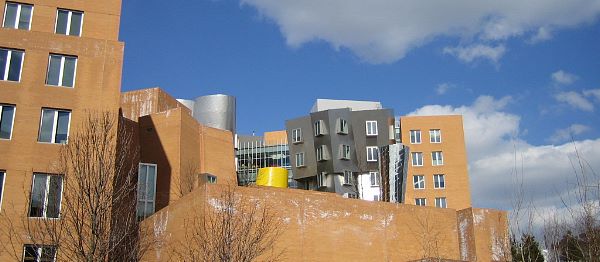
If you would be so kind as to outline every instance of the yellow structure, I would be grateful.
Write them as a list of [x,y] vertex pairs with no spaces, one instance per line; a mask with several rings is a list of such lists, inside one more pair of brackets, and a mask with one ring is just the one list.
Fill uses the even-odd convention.
[[285,168],[277,167],[268,167],[266,168],[261,168],[258,173],[256,183],[259,186],[264,186],[282,188],[288,188],[288,172]]

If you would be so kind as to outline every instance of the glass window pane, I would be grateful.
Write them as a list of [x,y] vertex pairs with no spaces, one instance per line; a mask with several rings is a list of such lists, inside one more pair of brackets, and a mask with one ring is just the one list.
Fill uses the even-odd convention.
[[38,141],[41,142],[48,142],[48,143],[52,142],[52,134],[54,127],[54,118],[55,110],[44,109],[42,112],[42,118],[39,136]]
[[0,172],[0,203],[1,205],[2,195],[3,197],[2,193],[3,191],[4,181],[5,173],[4,172]]
[[51,55],[50,58],[48,69],[48,73],[47,77],[46,84],[51,85],[59,85],[59,79],[61,67],[61,56],[53,55]]
[[146,189],[147,171],[147,167],[144,165],[140,165],[139,169],[138,184],[138,200],[145,200],[146,194]]
[[150,166],[149,164],[148,169],[147,177],[148,175],[147,182],[147,195],[146,199],[148,200],[152,200],[152,202],[155,198],[155,193],[156,173],[156,167],[154,166]]
[[77,58],[69,57],[65,57],[65,61],[64,65],[62,86],[72,87],[74,86],[74,82],[76,66]]
[[16,20],[17,12],[18,5],[17,4],[7,3],[6,8],[5,19],[4,23],[4,27],[9,28],[15,28],[15,24]]
[[2,110],[0,120],[0,138],[3,139],[10,139],[11,137],[12,126],[14,114],[14,107],[12,106],[1,106]]
[[80,36],[81,27],[83,14],[79,12],[72,12],[71,23],[69,35],[76,36]]
[[145,206],[146,206],[144,213],[144,216],[149,216],[154,213],[154,207],[153,202],[148,201]]
[[58,218],[59,216],[61,198],[62,184],[62,176],[52,175],[54,176],[50,176],[50,180],[48,192],[46,217],[53,218]]
[[20,15],[18,28],[21,29],[25,30],[29,30],[31,17],[32,11],[32,6],[26,5],[21,5],[21,13]]
[[7,64],[8,52],[8,50],[4,49],[0,49],[0,80],[5,80],[5,72]]
[[26,245],[25,244],[23,261],[29,261],[36,262],[37,260],[38,252],[38,248],[32,245]]
[[44,246],[42,249],[42,253],[40,258],[40,262],[53,262],[55,261],[56,253],[56,247],[52,246]]
[[58,16],[56,24],[56,33],[58,34],[62,34],[66,35],[67,33],[68,13],[70,12],[63,10],[59,10],[58,12]]
[[11,81],[20,81],[21,69],[22,62],[23,56],[24,53],[20,51],[12,51],[12,52],[9,71],[7,79]]
[[70,112],[64,111],[58,111],[58,115],[57,128],[55,139],[55,143],[66,143],[68,138],[68,132],[70,117]]
[[31,199],[29,217],[42,217],[43,215],[46,187],[47,175],[39,174],[35,174],[33,183],[34,183],[31,194]]

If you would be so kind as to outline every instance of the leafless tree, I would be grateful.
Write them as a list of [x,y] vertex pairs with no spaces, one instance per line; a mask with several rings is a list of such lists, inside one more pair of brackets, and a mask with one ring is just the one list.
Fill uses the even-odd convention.
[[[23,213],[14,210],[17,216],[3,215],[2,221],[5,225],[1,233],[11,240],[12,245],[4,245],[7,252],[11,253],[17,261],[22,261],[23,243],[39,247],[51,247],[50,253],[55,253],[58,261],[137,261],[156,239],[145,236],[150,233],[140,229],[136,213],[136,196],[138,149],[135,145],[134,136],[127,122],[115,113],[103,112],[88,112],[82,122],[77,124],[76,131],[69,139],[68,143],[62,146],[55,166],[50,168],[55,174],[59,174],[60,179],[51,180],[49,187],[63,189],[60,203],[60,214],[58,218],[27,218],[32,197]],[[14,220],[20,214],[24,219]]]
[[172,256],[176,261],[195,262],[199,261],[206,262],[220,261],[225,262],[247,262],[259,260],[264,261],[280,261],[284,253],[274,247],[283,230],[283,224],[270,206],[264,202],[245,199],[237,192],[237,186],[228,185],[215,197],[208,197],[207,202],[202,211],[197,213],[194,217],[186,222],[185,240],[176,243],[172,251]]
[[191,192],[193,189],[197,188],[200,182],[199,167],[197,163],[193,161],[187,161],[182,166],[180,172],[179,180],[177,184],[177,194],[180,198]]
[[423,214],[416,215],[416,225],[406,225],[412,231],[411,233],[415,238],[422,250],[422,261],[442,261],[443,252],[441,248],[444,244],[446,240],[443,233],[444,229],[439,226],[440,224],[433,213],[428,209],[424,209]]

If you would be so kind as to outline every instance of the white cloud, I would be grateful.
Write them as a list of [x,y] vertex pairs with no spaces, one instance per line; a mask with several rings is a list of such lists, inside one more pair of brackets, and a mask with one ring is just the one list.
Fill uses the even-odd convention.
[[550,29],[546,27],[540,27],[539,29],[538,27],[537,33],[531,37],[528,41],[528,43],[533,44],[534,44],[552,39],[552,33]]
[[594,105],[586,98],[581,94],[573,91],[570,91],[566,92],[562,92],[558,93],[553,97],[559,102],[565,103],[574,108],[577,109],[585,111],[590,112],[594,111]]
[[592,160],[600,158],[600,139],[579,141],[557,145],[532,145],[518,136],[522,132],[520,128],[520,116],[505,112],[506,106],[514,101],[509,97],[498,99],[487,96],[480,96],[473,104],[459,107],[436,105],[428,105],[414,111],[410,115],[437,115],[462,114],[464,118],[464,127],[468,154],[472,196],[474,206],[507,209],[513,209],[515,196],[522,184],[524,195],[520,196],[527,202],[531,200],[533,205],[539,210],[548,209],[554,209],[562,207],[561,199],[566,198],[573,189],[574,174],[572,161],[577,161],[575,151],[576,147],[580,156],[589,163],[589,167],[594,170],[600,170],[600,162]]
[[596,99],[596,101],[600,102],[600,89],[592,89],[590,90],[584,90],[583,93],[585,96],[592,97]]
[[452,1],[440,0],[425,1],[417,0],[331,0],[327,1],[313,0],[240,0],[242,4],[254,7],[264,16],[274,21],[279,27],[289,46],[298,47],[311,41],[326,41],[336,49],[345,48],[349,49],[365,61],[373,63],[389,63],[402,59],[410,50],[424,45],[439,37],[450,37],[475,44],[488,44],[498,41],[502,42],[510,38],[522,36],[541,39],[550,37],[547,30],[557,30],[595,21],[600,13],[600,0],[530,0],[526,1],[518,0],[456,0]]
[[439,84],[435,90],[438,95],[444,95],[449,89],[453,88],[453,85],[448,83],[441,83],[443,84]]
[[444,54],[449,54],[455,56],[462,61],[468,63],[474,62],[476,60],[481,59],[485,59],[489,60],[494,63],[497,63],[499,59],[503,56],[506,51],[505,45],[498,45],[494,47],[492,46],[480,44],[463,47],[446,47],[442,50]]
[[568,73],[562,70],[558,70],[560,71],[554,72],[551,76],[551,77],[554,83],[564,85],[569,85],[575,82],[578,78],[576,75]]
[[566,142],[572,140],[577,135],[578,135],[582,134],[591,130],[591,127],[584,125],[578,124],[574,124],[564,129],[555,130],[557,131],[549,138],[550,143],[551,142],[557,144],[557,143]]

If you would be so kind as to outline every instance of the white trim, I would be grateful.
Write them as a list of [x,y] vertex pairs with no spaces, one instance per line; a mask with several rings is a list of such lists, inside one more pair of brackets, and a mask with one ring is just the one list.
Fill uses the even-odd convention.
[[[442,134],[441,129],[430,129],[429,132],[430,139],[430,143],[432,143],[437,144],[442,143]],[[438,131],[439,137],[439,142],[435,141],[431,141],[434,140],[431,138],[433,138],[432,134],[434,131]]]
[[0,104],[0,122],[1,124],[3,110],[5,106],[9,106],[13,108],[13,113],[12,120],[11,124],[10,135],[8,139],[4,139],[0,138],[0,140],[12,140],[13,132],[14,128],[14,124],[16,116],[16,112],[17,108],[16,105],[2,104]]
[[0,193],[0,213],[2,209],[3,195],[5,190],[6,172],[5,170],[0,170],[1,175],[2,173],[2,178],[0,182],[1,182],[0,186],[0,190],[3,190]]
[[[444,165],[443,156],[443,155],[442,151],[433,151],[431,154],[432,162],[432,166],[440,166]],[[436,155],[437,159],[434,159],[434,155]]]
[[[434,189],[444,189],[446,188],[445,175],[446,174],[434,174],[433,177],[433,181]],[[442,187],[436,187],[436,176],[441,176],[443,178],[443,182],[444,186]],[[437,184],[442,184],[440,183],[439,183]]]
[[[158,171],[157,164],[148,163],[144,163],[140,162],[138,166],[138,186],[140,182],[139,177],[140,179],[140,171],[142,167],[146,168],[146,177],[144,183],[145,187],[144,191],[146,194],[140,198],[140,188],[138,187],[137,192],[136,203],[136,216],[140,217],[140,214],[137,213],[137,211],[139,208],[139,202],[144,202],[144,209],[141,215],[145,218],[155,213],[156,209],[156,187],[158,175]],[[148,167],[154,167],[154,173],[153,190],[152,194],[154,198],[150,199],[147,198],[148,194]],[[145,208],[147,204],[152,204],[152,214],[146,214],[146,210]]]
[[[367,120],[366,123],[366,136],[377,136],[378,134],[378,125],[376,120]],[[371,130],[369,128],[369,123],[371,123],[373,127],[373,123],[374,125],[374,133],[370,133]]]
[[[426,187],[426,182],[425,175],[417,174],[419,175],[413,175],[413,189],[418,190],[424,190]],[[417,184],[421,184],[419,183],[422,182],[423,187],[417,187]],[[423,179],[418,179],[417,183],[416,181],[415,183],[415,178],[421,178]]]
[[[366,153],[367,161],[368,162],[378,162],[379,155],[378,148],[377,146],[368,146],[366,147],[367,155]],[[372,155],[374,156],[376,151],[377,155],[376,158],[372,159],[369,158],[369,152],[371,151],[373,150],[375,151]]]
[[[85,13],[83,11],[71,10],[67,9],[57,8],[56,14],[55,25],[55,34],[61,34],[57,32],[58,26],[58,19],[60,11],[64,11],[67,12],[67,21],[64,35],[68,36],[72,36],[81,37],[83,32],[83,26]],[[80,24],[79,33],[78,35],[74,35],[70,34],[72,23],[72,19],[73,13],[80,13],[81,15],[81,19]]]
[[[417,130],[410,130],[409,132],[409,136],[410,144],[421,144],[422,142],[422,134],[421,130],[415,129]],[[415,141],[412,140],[413,136],[412,135],[414,131],[416,135],[418,132],[419,137],[418,138],[418,142],[415,134]]]
[[2,80],[6,81],[10,81],[8,79],[10,67],[10,63],[12,58],[12,50],[10,49],[3,49],[8,51],[5,65],[5,70],[4,75],[2,79]]
[[[31,13],[29,18],[27,31],[30,31],[32,22],[34,9],[34,5],[25,3],[9,2],[8,0],[5,4],[4,17],[3,15],[2,27],[7,28],[24,30],[26,29],[21,29],[19,28],[19,24],[22,13],[22,7],[25,6],[30,6],[31,8]],[[8,7],[9,4],[12,4],[17,5],[17,9],[15,17],[14,26],[15,27],[6,27],[6,19]]]
[[[424,165],[424,159],[423,152],[411,152],[411,165],[416,167],[420,167]],[[415,158],[415,157],[418,153],[421,157],[419,158]],[[419,164],[419,160],[420,158],[420,162]],[[415,161],[416,159],[416,163],[415,165]]]

